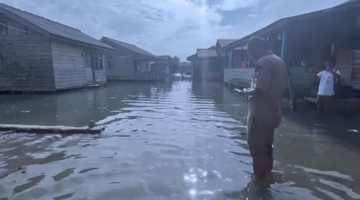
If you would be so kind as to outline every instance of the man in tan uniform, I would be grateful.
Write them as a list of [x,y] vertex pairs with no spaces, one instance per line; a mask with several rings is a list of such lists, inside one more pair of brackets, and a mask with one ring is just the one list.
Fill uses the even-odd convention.
[[248,53],[253,60],[256,61],[256,66],[254,71],[254,75],[251,88],[240,91],[242,93],[249,95],[249,106],[247,126],[247,138],[250,152],[253,159],[254,181],[262,180],[271,172],[273,165],[273,154],[274,130],[280,125],[281,119],[281,105],[283,98],[283,94],[287,81],[286,67],[282,59],[277,56],[267,48],[266,42],[263,39],[255,37],[248,41]]

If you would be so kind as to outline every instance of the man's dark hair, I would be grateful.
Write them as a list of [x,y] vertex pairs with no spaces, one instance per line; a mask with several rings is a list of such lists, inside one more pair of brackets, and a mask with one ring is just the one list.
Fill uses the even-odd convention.
[[252,47],[254,47],[267,48],[267,44],[265,40],[259,37],[253,37],[251,38],[250,38],[247,45]]

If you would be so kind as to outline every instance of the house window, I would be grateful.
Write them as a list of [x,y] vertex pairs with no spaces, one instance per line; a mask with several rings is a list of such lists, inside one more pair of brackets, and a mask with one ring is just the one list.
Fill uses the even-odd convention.
[[107,63],[108,69],[112,69],[113,68],[112,61],[113,60],[108,59]]
[[98,55],[98,62],[99,62],[98,66],[98,70],[103,70],[103,56],[99,54]]

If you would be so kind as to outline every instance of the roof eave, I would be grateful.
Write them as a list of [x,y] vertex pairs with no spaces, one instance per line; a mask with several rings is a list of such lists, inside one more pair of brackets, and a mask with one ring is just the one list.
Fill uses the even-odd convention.
[[115,49],[111,47],[108,45],[107,45],[108,47],[96,45],[88,43],[83,42],[76,40],[71,39],[64,37],[63,37],[56,35],[51,34],[49,37],[53,39],[64,41],[67,41],[71,43],[75,43],[75,44],[89,47],[97,49],[105,50],[106,49],[111,50],[115,50]]

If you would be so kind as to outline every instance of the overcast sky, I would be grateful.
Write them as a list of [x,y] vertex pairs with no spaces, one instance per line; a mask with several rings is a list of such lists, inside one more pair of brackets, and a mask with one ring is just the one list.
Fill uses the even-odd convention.
[[1,2],[79,29],[88,34],[98,39],[104,36],[111,37],[118,40],[134,44],[156,55],[177,55],[184,61],[186,57],[194,53],[197,48],[207,48],[216,43],[216,39],[238,39],[281,18],[331,7],[344,2],[344,0],[95,0],[0,0]]

